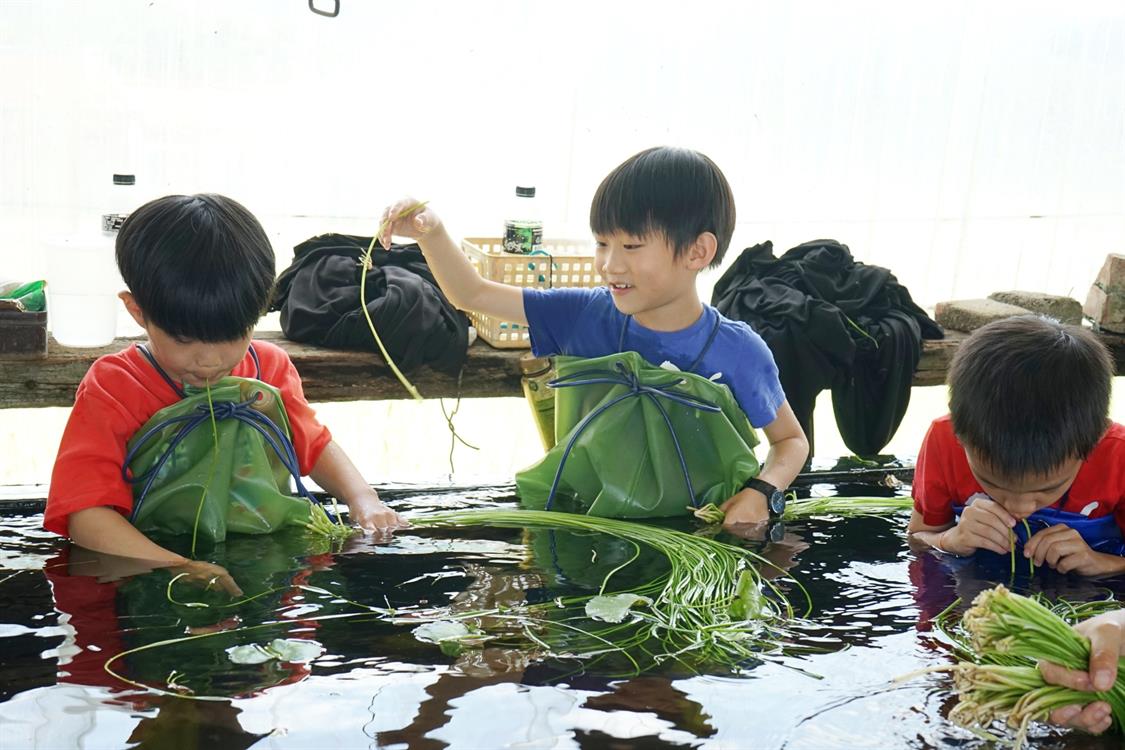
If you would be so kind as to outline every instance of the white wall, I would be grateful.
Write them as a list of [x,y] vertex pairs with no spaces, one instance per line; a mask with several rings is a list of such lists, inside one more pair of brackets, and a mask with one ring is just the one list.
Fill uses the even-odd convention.
[[97,210],[97,190],[114,170],[133,169],[145,196],[203,190],[226,192],[258,213],[277,242],[282,264],[293,243],[321,230],[369,231],[381,206],[404,191],[434,201],[456,233],[492,233],[515,181],[535,179],[547,204],[550,234],[584,233],[589,198],[601,176],[628,155],[657,142],[693,146],[716,158],[734,185],[741,216],[734,249],[770,238],[782,249],[807,239],[831,235],[849,244],[860,259],[890,266],[923,303],[1015,286],[1083,296],[1105,253],[1124,249],[1125,221],[1125,19],[1119,3],[835,3],[631,1],[394,3],[344,0],[335,20],[310,14],[305,0],[0,0],[0,263],[6,276],[43,273],[36,240],[74,221],[80,206]]
[[[652,144],[667,143],[699,148],[717,160],[734,186],[740,217],[733,250],[770,238],[780,250],[819,236],[848,242],[858,259],[891,267],[922,304],[1014,287],[1083,296],[1107,252],[1125,252],[1125,5],[1119,2],[795,2],[620,0],[550,2],[342,0],[338,19],[310,14],[304,0],[0,0],[0,276],[35,278],[47,270],[39,242],[102,208],[101,191],[112,171],[136,171],[142,199],[172,192],[218,191],[237,198],[263,219],[284,267],[295,242],[325,231],[372,232],[381,207],[404,192],[432,201],[457,235],[494,234],[516,181],[534,180],[546,204],[549,236],[585,235],[589,199],[602,176],[625,157]],[[61,423],[34,449],[22,435],[32,412],[0,411],[0,435],[15,448],[50,462]],[[406,467],[369,440],[359,425],[355,449],[369,446],[372,478]],[[483,439],[486,445],[535,445],[529,423],[516,436]],[[27,475],[25,462],[6,462],[13,472],[0,481],[43,481],[42,469]],[[415,452],[432,453],[432,432],[445,424],[432,414]]]

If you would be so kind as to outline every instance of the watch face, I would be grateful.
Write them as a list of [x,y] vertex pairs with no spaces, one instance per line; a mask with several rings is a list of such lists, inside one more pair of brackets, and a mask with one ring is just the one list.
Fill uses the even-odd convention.
[[784,493],[779,490],[775,490],[768,498],[769,511],[775,515],[780,515],[784,512],[786,505],[786,499]]

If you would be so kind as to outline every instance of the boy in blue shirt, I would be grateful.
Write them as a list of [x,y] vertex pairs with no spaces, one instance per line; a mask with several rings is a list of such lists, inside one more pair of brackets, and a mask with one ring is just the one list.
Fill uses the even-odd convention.
[[808,456],[808,443],[780,387],[776,366],[766,343],[745,323],[731,321],[700,300],[695,279],[701,270],[719,265],[733,235],[735,211],[732,192],[721,170],[707,157],[691,150],[660,147],[646,150],[623,162],[604,179],[593,198],[590,217],[596,244],[595,266],[607,285],[596,289],[523,289],[482,278],[449,235],[437,214],[428,207],[410,211],[418,202],[407,198],[387,208],[382,217],[388,223],[380,240],[388,248],[392,234],[416,239],[442,289],[456,307],[529,326],[535,356],[562,354],[595,358],[631,349],[656,366],[668,361],[675,367],[727,385],[754,427],[762,428],[771,447],[761,473],[722,505],[728,525],[764,522],[782,507],[781,492],[793,481]]

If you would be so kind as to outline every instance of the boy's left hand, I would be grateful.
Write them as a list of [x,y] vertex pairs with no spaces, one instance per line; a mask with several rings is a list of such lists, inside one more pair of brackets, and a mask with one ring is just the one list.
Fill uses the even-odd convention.
[[366,533],[374,533],[385,532],[408,527],[409,523],[381,501],[376,494],[372,492],[352,499],[347,503],[349,508],[351,521],[357,525]]
[[1061,573],[1077,573],[1081,575],[1093,576],[1116,572],[1123,569],[1122,560],[1115,555],[1107,555],[1096,552],[1089,547],[1076,530],[1063,524],[1056,524],[1033,535],[1024,547],[1024,556],[1032,559],[1036,566],[1044,564]]
[[747,488],[742,490],[722,504],[721,509],[726,513],[723,526],[733,526],[741,524],[754,524],[763,523],[769,520],[769,514],[765,496],[760,492],[754,489]]

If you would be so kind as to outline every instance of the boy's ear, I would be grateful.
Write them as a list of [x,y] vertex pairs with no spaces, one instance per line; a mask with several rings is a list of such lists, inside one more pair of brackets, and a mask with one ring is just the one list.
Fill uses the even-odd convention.
[[126,309],[137,324],[143,328],[147,326],[146,320],[142,310],[137,304],[133,295],[127,291],[123,291],[118,294],[119,299],[121,299]]
[[718,242],[716,235],[710,232],[705,232],[700,234],[687,250],[686,257],[688,265],[692,270],[701,271],[709,266],[716,254]]

